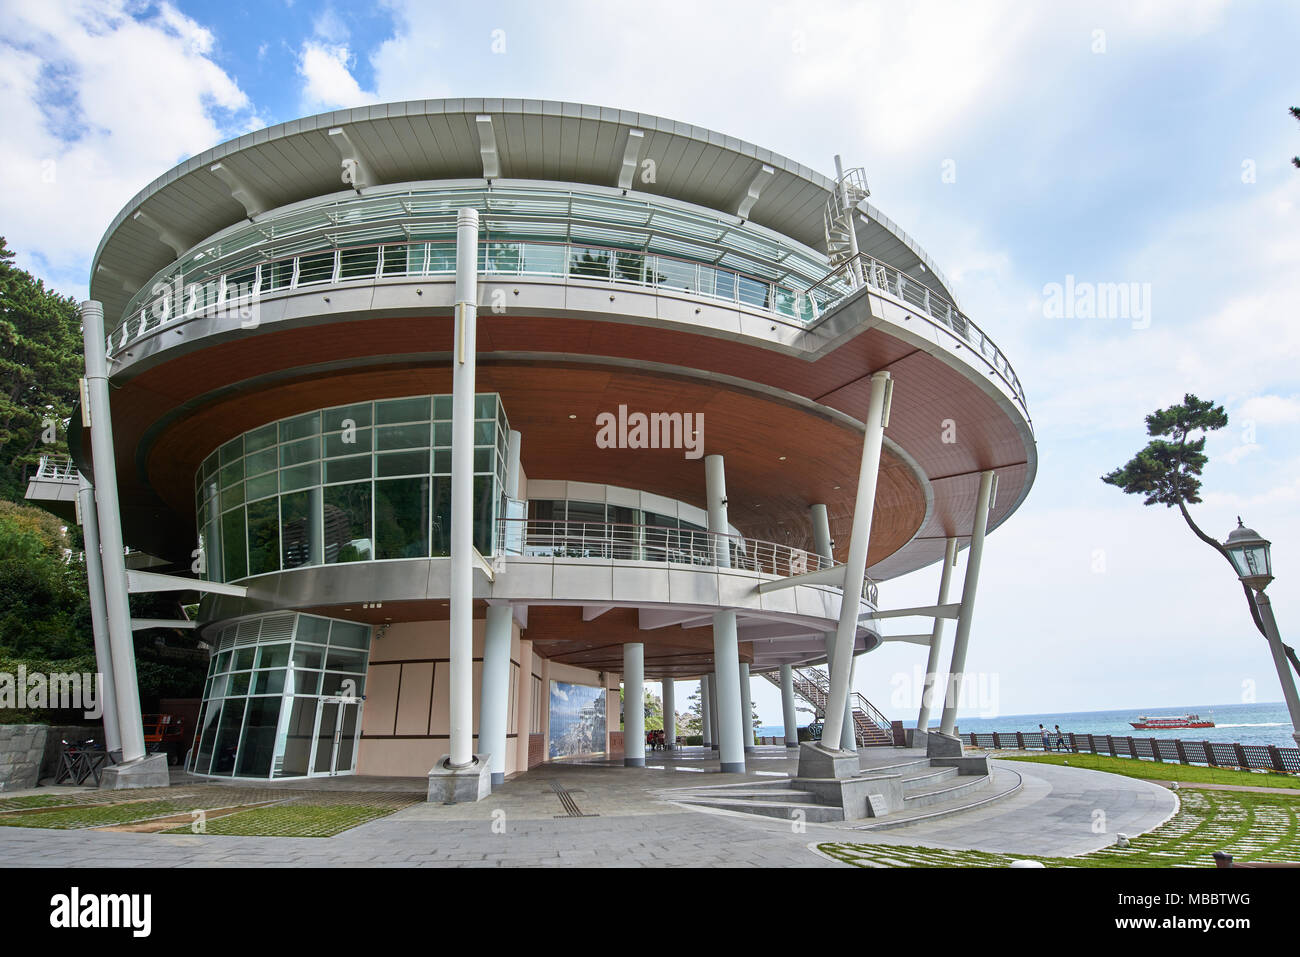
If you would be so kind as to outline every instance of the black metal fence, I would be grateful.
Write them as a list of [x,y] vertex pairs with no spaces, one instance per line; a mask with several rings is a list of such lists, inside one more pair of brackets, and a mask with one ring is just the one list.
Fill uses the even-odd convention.
[[[1300,748],[1280,748],[1275,746],[1159,738],[1068,733],[1063,735],[1070,751],[1184,764],[1272,771],[1300,775]],[[963,734],[972,747],[1054,751],[1052,746],[1045,747],[1042,735],[1037,732],[996,732]],[[1053,746],[1057,742],[1057,736],[1053,733],[1047,737]]]

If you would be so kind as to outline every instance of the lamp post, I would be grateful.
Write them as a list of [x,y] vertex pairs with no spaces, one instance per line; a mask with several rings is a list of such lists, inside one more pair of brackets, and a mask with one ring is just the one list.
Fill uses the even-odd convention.
[[1265,589],[1273,579],[1271,567],[1271,543],[1252,529],[1245,527],[1239,516],[1238,525],[1228,536],[1224,546],[1242,582],[1254,591],[1253,599],[1259,612],[1270,648],[1293,726],[1293,738],[1300,747],[1300,701]]

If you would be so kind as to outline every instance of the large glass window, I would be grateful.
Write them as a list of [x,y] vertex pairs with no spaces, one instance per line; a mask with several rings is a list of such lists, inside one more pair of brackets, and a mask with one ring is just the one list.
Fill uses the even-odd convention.
[[[335,407],[271,423],[228,442],[206,459],[196,475],[196,515],[207,558],[207,575],[223,581],[307,566],[384,559],[439,557],[449,555],[451,431],[451,395],[396,398]],[[508,422],[496,393],[475,396],[473,518],[475,547],[485,555],[494,552],[497,520],[502,513]]]

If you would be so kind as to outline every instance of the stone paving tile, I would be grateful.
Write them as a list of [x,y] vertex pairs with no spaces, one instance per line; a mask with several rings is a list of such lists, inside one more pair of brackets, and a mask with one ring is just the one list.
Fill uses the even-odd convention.
[[[1099,807],[1106,810],[1109,832],[1140,833],[1163,822],[1177,807],[1173,793],[1147,782],[1068,767],[1015,765],[1026,779],[1021,792],[999,803],[952,817],[885,831],[846,831],[846,825],[809,825],[799,834],[783,821],[677,806],[662,797],[664,788],[776,780],[764,775],[676,774],[674,758],[655,757],[662,770],[556,763],[510,779],[501,791],[479,804],[447,806],[419,803],[331,838],[267,838],[206,835],[159,835],[84,831],[62,832],[0,828],[0,860],[16,866],[110,866],[117,862],[138,866],[502,866],[844,866],[811,851],[808,844],[848,837],[860,841],[1060,855],[1083,853],[1109,843],[1113,837],[1091,833],[1091,811]],[[324,794],[292,794],[304,800],[343,800],[370,784],[368,779],[330,779]],[[369,801],[408,800],[415,780],[383,781]],[[567,818],[551,781],[569,790],[587,817]],[[794,758],[777,752],[763,769],[794,768]],[[311,792],[296,781],[294,786],[247,789],[259,793]],[[863,763],[899,761],[899,752],[872,753]],[[493,811],[504,812],[505,834],[492,833]],[[207,789],[241,791],[237,786],[203,784],[202,798],[210,800]],[[685,754],[681,762],[700,763],[700,755]],[[179,780],[187,793],[201,786]]]

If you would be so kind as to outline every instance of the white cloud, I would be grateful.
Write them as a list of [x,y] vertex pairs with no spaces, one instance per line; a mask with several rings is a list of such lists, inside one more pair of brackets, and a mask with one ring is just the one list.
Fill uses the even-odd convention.
[[39,3],[7,6],[4,36],[0,40],[0,95],[5,103],[5,123],[0,126],[0,177],[8,186],[0,196],[0,219],[22,265],[34,269],[63,292],[86,294],[89,260],[100,231],[137,190],[182,159],[261,124],[242,88],[212,58],[215,44],[212,33],[167,3],[137,18],[124,0],[52,0]]
[[332,44],[310,40],[304,42],[299,55],[298,72],[304,81],[301,100],[304,113],[313,113],[356,106],[377,101],[376,95],[362,90],[350,71],[353,58],[347,44]]

